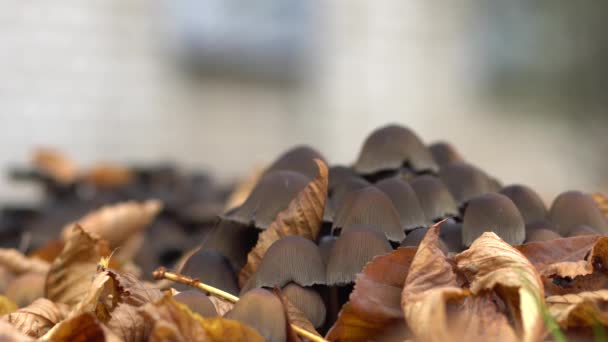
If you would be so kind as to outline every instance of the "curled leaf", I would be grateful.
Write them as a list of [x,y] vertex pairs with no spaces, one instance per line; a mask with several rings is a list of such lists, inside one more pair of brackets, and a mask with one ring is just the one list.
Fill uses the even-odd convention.
[[211,301],[215,308],[218,315],[223,317],[225,313],[226,313],[234,308],[234,303],[232,303],[226,300],[224,300],[215,296],[208,296],[209,300]]
[[78,177],[79,170],[76,164],[70,159],[59,151],[48,148],[39,148],[34,153],[32,159],[33,163],[41,172],[60,184],[70,184],[76,181]]
[[312,181],[290,202],[288,207],[284,211],[280,212],[270,226],[259,235],[259,239],[256,245],[247,257],[247,262],[239,274],[239,283],[242,288],[245,285],[251,276],[255,273],[265,253],[271,245],[282,237],[290,235],[297,235],[305,237],[312,240],[315,240],[320,230],[327,196],[328,176],[328,171],[327,166],[320,160],[314,159],[319,169],[319,175]]
[[0,248],[0,266],[2,266],[13,273],[20,274],[32,272],[39,273],[46,273],[49,269],[49,263],[46,262],[37,258],[29,257],[24,255],[16,249],[12,249]]
[[86,171],[82,176],[83,179],[99,188],[116,188],[124,186],[130,183],[134,177],[132,170],[121,165],[108,163],[101,163]]
[[63,320],[67,314],[67,307],[62,304],[57,304],[43,298],[40,298],[28,306],[2,317],[3,320],[5,320],[20,331],[25,334],[32,337],[41,337],[57,323]]
[[94,341],[117,342],[122,341],[105,326],[91,313],[83,313],[73,317],[62,321],[56,325],[43,336],[41,340],[46,340],[56,342],[85,341]]
[[29,336],[24,334],[19,330],[4,320],[0,320],[0,341],[7,342],[25,342],[34,341],[34,339]]
[[590,328],[597,324],[608,325],[608,310],[606,309],[608,305],[608,290],[601,290],[590,292],[583,292],[576,294],[571,294],[552,296],[546,297],[546,303],[551,314],[562,328]]
[[534,266],[540,274],[545,273],[545,268],[552,264],[563,262],[567,262],[584,260],[585,257],[601,237],[600,235],[586,235],[580,236],[527,243],[516,247]]
[[549,265],[544,270],[542,274],[545,276],[550,277],[554,276],[574,278],[578,276],[590,275],[596,269],[601,272],[604,271],[608,271],[608,237],[600,237],[594,244],[589,255],[585,255],[585,260],[560,262]]

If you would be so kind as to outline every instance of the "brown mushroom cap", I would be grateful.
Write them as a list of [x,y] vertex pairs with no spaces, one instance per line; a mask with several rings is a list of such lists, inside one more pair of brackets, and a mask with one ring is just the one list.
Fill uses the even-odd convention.
[[458,215],[458,206],[450,192],[443,182],[439,178],[429,175],[423,175],[415,178],[409,183],[416,194],[422,209],[429,224],[437,220],[450,216],[454,216]]
[[224,255],[230,262],[235,273],[240,271],[247,261],[247,255],[255,245],[258,239],[259,231],[251,226],[228,220],[220,220],[216,226],[209,232],[205,240],[202,244],[203,249],[217,252]]
[[335,214],[335,210],[339,208],[345,198],[349,193],[362,189],[371,185],[368,181],[358,176],[348,176],[337,185],[336,186],[331,193],[330,201],[334,210],[334,216]]
[[294,171],[302,174],[306,176],[311,180],[317,177],[318,173],[318,167],[314,160],[315,159],[319,159],[325,162],[325,158],[316,150],[308,146],[297,146],[285,152],[278,158],[274,162],[267,170],[265,173],[270,173],[279,170]]
[[399,178],[393,177],[382,180],[375,184],[375,186],[386,194],[391,200],[400,217],[402,228],[407,231],[426,226],[427,221],[415,192],[410,185],[401,179]]
[[337,239],[337,237],[331,235],[327,235],[320,238],[318,243],[318,247],[325,265],[327,265],[331,249],[335,243]]
[[286,325],[287,323],[282,304],[279,298],[272,293],[264,289],[259,288],[246,292],[235,305],[233,309],[225,314],[225,318],[239,321],[257,330],[264,339],[269,342],[282,342],[286,341]]
[[254,287],[281,287],[290,282],[296,283],[302,286],[311,286],[317,284],[325,284],[325,266],[319,249],[315,243],[308,239],[298,236],[286,236],[276,241],[269,247],[262,260],[254,276],[255,278]]
[[365,141],[362,147],[357,161],[354,166],[356,172],[367,175],[389,170],[395,170],[407,163],[414,171],[430,171],[435,172],[439,169],[430,152],[417,135],[407,128],[397,125],[389,125],[380,128],[371,133]]
[[539,195],[530,188],[522,185],[511,185],[500,190],[500,193],[510,198],[517,207],[526,223],[529,223],[546,219],[547,213],[546,207]]
[[313,289],[302,287],[294,283],[290,283],[282,289],[282,292],[292,304],[303,312],[311,322],[315,328],[321,327],[325,321],[326,315],[326,307],[324,302],[320,295]]
[[[204,249],[200,249],[189,257],[178,272],[185,275],[198,279],[202,282],[225,291],[238,296],[239,290],[236,276],[228,260],[222,254]],[[175,287],[179,290],[186,290],[190,287],[178,285]]]
[[279,170],[268,173],[263,176],[253,190],[243,205],[229,214],[224,215],[225,219],[239,222],[245,224],[252,224],[261,229],[266,229],[274,220],[278,213],[286,209],[291,201],[306,187],[310,180],[305,175],[292,171]]
[[389,240],[399,242],[405,238],[405,234],[402,228],[400,218],[390,198],[377,188],[373,186],[368,187],[349,193],[338,208],[333,222],[332,231],[334,234],[339,227],[343,230],[349,227],[359,225],[363,225],[370,226],[385,234]]
[[608,234],[608,222],[590,195],[577,191],[569,191],[561,194],[555,199],[551,207],[549,215],[550,220],[555,225],[556,231],[563,235],[567,234],[569,230],[581,225],[586,225],[594,229],[603,234]]
[[405,239],[401,242],[401,247],[417,247],[420,243],[426,234],[428,230],[429,229],[425,227],[421,227],[408,232]]
[[329,168],[328,189],[330,191],[334,190],[338,186],[347,179],[357,177],[359,176],[356,173],[352,168],[345,166],[340,165],[336,165]]
[[535,229],[528,231],[527,232],[526,242],[543,241],[544,241],[555,239],[563,237],[554,231],[548,229],[544,229],[540,228],[542,229]]
[[582,225],[574,228],[570,230],[567,236],[570,237],[575,236],[592,235],[601,234],[594,229],[586,225]]
[[447,187],[454,198],[459,204],[463,204],[473,197],[479,196],[489,192],[489,184],[487,175],[479,169],[469,164],[462,162],[455,162],[442,167],[439,173],[440,178]]
[[447,142],[441,141],[429,145],[429,149],[436,163],[441,167],[450,163],[455,162],[463,161],[463,158],[453,145]]
[[449,252],[457,253],[461,252],[464,248],[462,241],[462,224],[452,219],[448,219],[440,225],[440,237]]
[[518,245],[524,242],[525,238],[525,224],[522,217],[514,203],[507,197],[501,194],[495,193],[489,193],[474,198],[469,201],[464,212],[462,235],[464,245],[468,247],[477,238],[484,232],[490,231],[495,233],[506,242],[512,245]]
[[362,269],[374,256],[384,254],[392,251],[392,248],[384,235],[374,229],[361,225],[356,226],[347,227],[336,241],[331,249],[327,266],[327,284],[331,286],[336,285],[344,285],[354,282],[356,276]]
[[205,294],[200,291],[194,290],[189,290],[178,293],[174,297],[174,299],[183,304],[187,305],[190,309],[192,311],[204,317],[210,317],[219,316],[215,308],[215,307],[211,301]]

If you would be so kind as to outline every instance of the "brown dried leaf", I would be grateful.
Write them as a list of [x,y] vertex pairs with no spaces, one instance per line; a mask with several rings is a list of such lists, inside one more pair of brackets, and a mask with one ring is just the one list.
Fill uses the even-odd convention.
[[539,339],[542,332],[542,326],[543,322],[539,302],[544,296],[542,280],[529,260],[517,250],[499,238],[495,233],[487,232],[473,242],[470,248],[454,257],[458,268],[467,278],[470,283],[470,290],[473,295],[480,295],[489,291],[494,291],[506,304],[515,320],[515,329],[523,341],[535,341]]
[[59,151],[48,148],[39,148],[34,153],[32,159],[34,166],[40,170],[44,174],[48,176],[58,183],[65,184],[70,184],[76,181],[78,177],[79,170],[76,164],[70,159]]
[[18,308],[17,306],[12,300],[5,296],[0,295],[0,316],[2,316],[13,312],[17,310]]
[[124,166],[111,163],[100,163],[87,171],[82,176],[83,179],[99,188],[104,188],[108,189],[121,187],[131,183],[134,177],[132,170]]
[[53,240],[49,240],[40,247],[29,254],[29,258],[35,258],[51,263],[55,260],[55,258],[59,256],[63,250],[66,242],[61,239],[57,239]]
[[349,341],[367,341],[384,332],[387,328],[403,319],[403,313],[400,303],[401,293],[412,261],[416,252],[416,248],[406,247],[395,250],[388,254],[377,256],[364,267],[361,273],[357,275],[354,288],[347,303],[342,308],[336,322],[328,332],[327,337],[330,341],[344,340]]
[[249,173],[249,175],[238,184],[228,198],[224,207],[224,211],[226,212],[243,204],[254,188],[264,171],[264,168],[257,166]]
[[546,267],[552,264],[563,262],[577,261],[584,260],[585,257],[601,237],[600,235],[585,235],[551,240],[527,243],[516,247],[534,266],[540,274],[544,273]]
[[215,296],[208,296],[209,300],[211,301],[215,308],[218,315],[223,317],[226,313],[234,308],[234,303],[232,303],[226,300],[224,300]]
[[239,283],[242,288],[246,284],[248,279],[255,273],[264,255],[272,243],[278,240],[282,237],[290,235],[297,235],[305,237],[312,240],[315,240],[320,230],[327,196],[328,178],[328,170],[326,165],[320,160],[314,159],[319,169],[319,176],[312,181],[293,199],[285,210],[279,213],[270,226],[260,234],[256,245],[247,257],[247,262],[239,274]]
[[56,342],[87,341],[94,341],[117,342],[123,341],[100,322],[97,319],[94,314],[86,312],[62,321],[57,324],[42,337],[42,340],[46,340]]
[[147,304],[139,309],[139,313],[152,325],[150,336],[150,341],[229,341],[263,341],[263,338],[254,330],[238,322],[220,318],[205,319],[196,314],[191,312],[186,306],[177,302],[170,295],[165,295],[156,302]]
[[599,193],[593,193],[592,196],[593,199],[604,215],[608,220],[608,198],[605,194]]
[[34,339],[24,334],[16,328],[4,320],[0,320],[0,341],[5,342],[25,342],[34,341]]
[[554,276],[576,278],[574,277],[592,274],[596,268],[601,272],[605,264],[608,268],[608,237],[602,237],[595,241],[590,254],[586,256],[586,260],[560,262],[552,264],[546,267],[542,273],[543,276],[550,277]]
[[40,298],[28,306],[2,317],[3,320],[5,320],[24,334],[37,338],[42,336],[56,324],[61,321],[66,317],[68,308],[62,304],[57,304],[43,298]]
[[45,273],[49,270],[50,264],[37,258],[29,257],[24,255],[16,249],[12,249],[0,248],[0,266],[4,267],[13,273],[20,274],[32,272],[39,273]]
[[15,278],[11,283],[6,290],[6,296],[17,304],[17,306],[22,307],[27,306],[34,302],[35,300],[44,296],[44,286],[46,275],[41,273],[30,272],[30,273],[23,274]]
[[106,242],[92,236],[86,232],[79,225],[75,225],[74,230],[60,255],[54,260],[48,273],[45,284],[45,297],[55,302],[64,303],[71,307],[79,303],[89,290],[93,276],[96,274],[97,264],[101,257],[109,256],[110,252]]
[[143,230],[156,216],[162,208],[161,202],[154,200],[149,200],[144,202],[137,202],[131,201],[103,207],[95,211],[90,213],[74,223],[68,224],[63,230],[62,235],[63,239],[67,241],[73,233],[73,227],[78,223],[85,231],[108,241],[112,249],[120,246],[137,233]]
[[546,298],[546,302],[550,313],[556,320],[559,325],[563,328],[587,328],[592,327],[597,324],[608,325],[608,290],[600,290],[591,292],[583,292],[576,294],[569,294],[562,296],[551,296]]
[[286,332],[289,340],[294,341],[301,341],[297,334],[293,329],[292,324],[309,332],[317,336],[322,338],[322,336],[318,333],[313,325],[303,312],[296,307],[281,293],[280,289],[276,288],[273,291],[275,295],[279,298],[283,307],[286,320]]

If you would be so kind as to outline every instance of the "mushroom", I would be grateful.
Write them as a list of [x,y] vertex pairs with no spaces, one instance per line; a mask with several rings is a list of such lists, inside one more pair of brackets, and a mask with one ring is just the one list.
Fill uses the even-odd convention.
[[569,191],[561,194],[554,200],[549,213],[549,218],[555,226],[557,232],[565,236],[570,230],[582,225],[586,225],[594,229],[603,234],[608,234],[608,222],[590,195],[577,191]]
[[283,295],[285,295],[290,302],[304,313],[316,329],[317,328],[321,327],[325,321],[326,315],[326,307],[324,302],[318,292],[310,288],[306,288],[294,283],[288,283],[282,290]]
[[471,165],[464,162],[455,162],[442,167],[439,173],[440,178],[447,187],[454,198],[459,204],[463,204],[472,198],[489,192],[489,185],[488,176],[481,170]]
[[539,195],[530,188],[523,185],[511,185],[500,190],[500,193],[510,198],[517,207],[521,214],[527,224],[537,221],[544,220],[547,216],[547,210],[545,205]]
[[229,260],[234,272],[239,272],[241,268],[245,265],[249,251],[254,247],[258,239],[259,231],[249,225],[245,225],[237,222],[225,220],[220,220],[217,224],[208,234],[205,240],[202,244],[202,248],[209,251],[214,251],[223,254]]
[[427,224],[430,224],[446,217],[454,216],[458,216],[458,206],[450,192],[443,182],[439,178],[429,175],[422,175],[413,179],[410,183],[410,185],[416,194],[427,221]]
[[257,330],[264,339],[269,342],[282,342],[286,341],[287,335],[286,331],[287,321],[281,301],[277,296],[265,289],[259,288],[246,292],[235,305],[233,309],[225,314],[225,318],[239,321]]
[[391,200],[395,208],[399,214],[402,228],[407,231],[426,226],[427,221],[420,203],[415,192],[410,185],[401,179],[396,177],[393,177],[382,180],[375,184],[375,186],[386,194]]
[[[236,295],[239,293],[239,288],[235,273],[226,257],[219,253],[213,251],[209,251],[201,248],[189,257],[177,272],[199,280],[214,287],[219,288],[229,293]],[[189,288],[180,284],[175,287],[179,290],[185,290]]]
[[205,294],[200,291],[194,290],[188,290],[179,293],[174,296],[174,299],[183,304],[189,307],[189,309],[203,317],[211,317],[218,316],[218,314],[215,307],[211,301]]
[[463,161],[462,157],[452,144],[443,141],[439,141],[429,145],[429,149],[436,163],[441,167],[450,163],[455,162]]
[[274,162],[267,170],[265,173],[270,173],[279,170],[294,171],[302,174],[306,176],[310,179],[316,178],[318,174],[318,167],[314,160],[315,159],[319,159],[325,162],[325,158],[316,150],[308,146],[297,146],[285,152],[278,158]]
[[563,237],[554,231],[548,229],[544,229],[540,228],[542,229],[536,229],[529,231],[527,231],[526,242],[543,241],[544,241],[555,239]]

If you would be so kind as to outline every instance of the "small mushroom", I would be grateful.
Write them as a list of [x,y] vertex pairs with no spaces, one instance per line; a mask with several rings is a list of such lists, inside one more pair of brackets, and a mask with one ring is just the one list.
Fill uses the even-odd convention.
[[459,204],[462,204],[474,197],[482,195],[489,192],[489,184],[487,175],[479,169],[469,164],[462,162],[455,162],[442,167],[439,173],[440,178],[447,187],[454,198]]
[[368,175],[380,172],[400,169],[403,165],[407,165],[415,171],[420,172],[428,171],[435,172],[439,169],[428,149],[416,134],[409,129],[398,125],[389,125],[380,128],[371,133],[364,142],[357,161],[354,166],[355,171],[361,174]]
[[282,293],[287,297],[290,302],[304,313],[316,329],[317,328],[321,327],[325,321],[326,315],[326,307],[324,302],[319,293],[313,289],[300,286],[294,283],[290,283],[282,289]]
[[210,231],[202,245],[203,250],[215,251],[224,255],[230,262],[235,273],[240,271],[247,261],[247,255],[255,245],[258,239],[259,231],[251,226],[232,221],[224,220],[220,220],[216,226]]
[[482,235],[482,233],[490,231],[495,233],[506,242],[512,245],[522,244],[525,239],[525,224],[522,217],[514,203],[507,197],[501,194],[495,193],[489,193],[474,198],[470,200],[465,208],[462,233],[463,242],[466,247],[470,246],[475,239]]
[[561,194],[554,200],[549,213],[549,219],[554,223],[557,232],[564,235],[574,228],[581,225],[586,225],[594,229],[603,234],[608,234],[608,222],[590,195],[577,191],[569,191]]
[[266,229],[274,220],[278,213],[286,209],[291,201],[305,188],[310,181],[308,177],[298,172],[279,170],[265,174],[260,180],[242,206],[228,214],[224,215],[225,219],[242,223],[247,225],[252,224],[261,229]]
[[542,229],[535,229],[527,232],[526,242],[543,241],[551,240],[563,237],[554,231],[548,229],[544,229],[540,228]]
[[423,209],[428,224],[430,224],[446,217],[458,215],[458,206],[450,192],[443,182],[439,178],[429,175],[422,175],[413,179],[410,184],[416,194],[422,209]]
[[174,296],[174,299],[183,304],[187,306],[194,312],[204,317],[210,317],[219,316],[215,308],[215,307],[211,301],[205,294],[200,291],[192,290],[188,290],[179,293]]
[[418,228],[411,231],[407,234],[405,239],[401,242],[401,247],[417,247],[420,243],[426,234],[429,228],[423,227],[420,228]]
[[440,225],[440,237],[449,252],[457,253],[461,252],[464,248],[462,241],[462,223],[457,222],[453,219],[448,219]]
[[265,289],[259,288],[246,292],[235,305],[233,309],[225,314],[225,318],[239,321],[257,330],[264,339],[269,342],[285,342],[287,337],[286,328],[287,322],[282,304],[280,300],[277,296]]
[[374,229],[364,225],[355,225],[357,226],[346,227],[331,249],[327,266],[327,285],[345,285],[354,282],[356,274],[360,272],[367,263],[375,256],[387,253],[392,251],[392,247],[384,235]]
[[375,184],[375,186],[386,194],[391,200],[400,217],[402,228],[407,231],[426,226],[426,218],[420,204],[415,192],[409,184],[399,178],[393,177],[382,180]]
[[590,235],[596,235],[600,233],[596,231],[596,230],[586,225],[580,225],[570,230],[567,235],[569,237],[577,236]]
[[304,175],[311,179],[317,178],[318,173],[318,167],[314,160],[315,159],[319,159],[325,162],[325,158],[316,150],[308,146],[297,146],[282,154],[267,170],[266,173],[268,173],[279,170],[295,171]]
[[447,142],[441,141],[429,145],[429,149],[436,163],[441,167],[450,163],[455,162],[463,161],[463,158],[453,145]]
[[319,239],[318,246],[320,252],[324,263],[326,266],[327,264],[331,249],[335,243],[337,239],[337,237],[330,235],[325,235]]
[[[178,272],[185,275],[198,279],[203,282],[214,287],[221,289],[231,294],[238,295],[239,291],[238,283],[234,272],[229,262],[224,255],[213,251],[206,250],[201,248],[190,256]],[[179,290],[187,290],[189,287],[178,285],[175,287]]]
[[517,207],[521,214],[527,224],[545,219],[547,215],[547,210],[545,205],[539,195],[530,188],[523,185],[511,185],[500,190],[500,193],[510,198]]
[[396,210],[390,198],[377,188],[373,186],[368,187],[349,193],[338,207],[332,227],[332,233],[336,234],[339,229],[345,230],[349,227],[357,225],[364,225],[369,226],[385,234],[388,239],[392,241],[399,242],[405,238],[405,235],[401,225],[399,214]]

